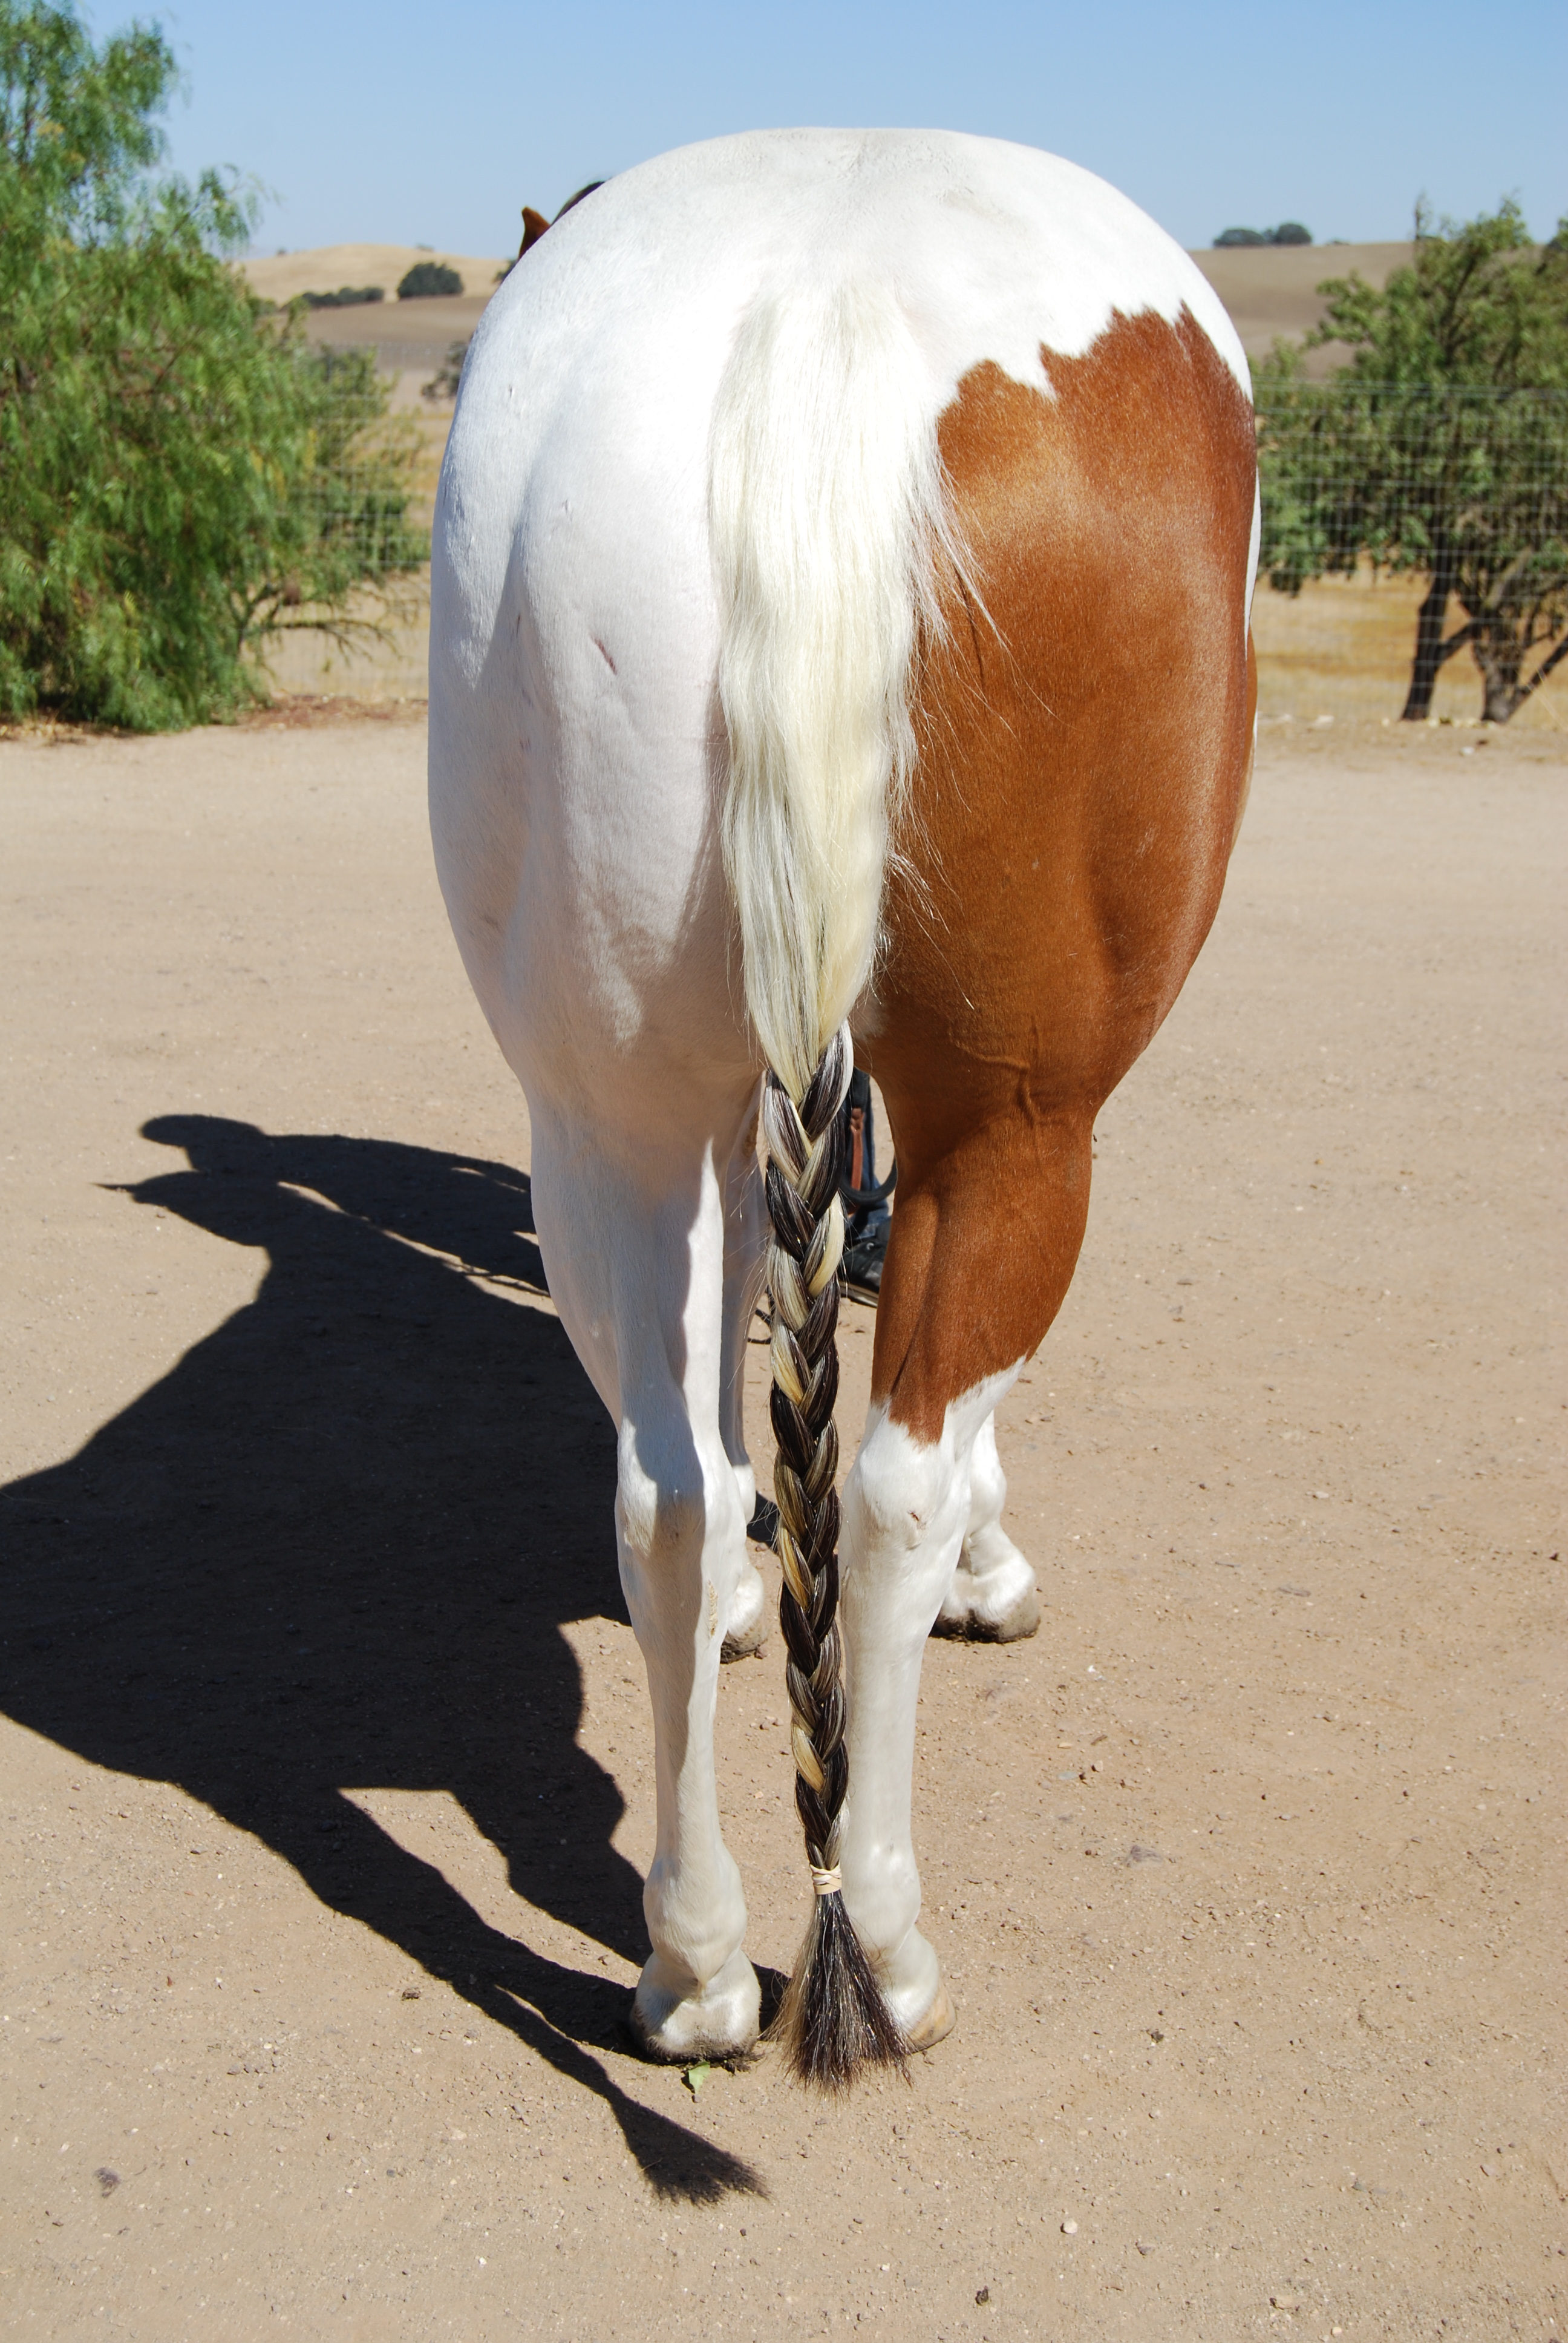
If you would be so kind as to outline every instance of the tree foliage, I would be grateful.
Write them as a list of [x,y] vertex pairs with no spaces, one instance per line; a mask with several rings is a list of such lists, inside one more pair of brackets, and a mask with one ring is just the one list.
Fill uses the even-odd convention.
[[422,387],[422,397],[430,402],[444,402],[457,397],[470,343],[470,337],[452,341],[437,370]]
[[322,291],[305,291],[301,297],[307,308],[358,307],[381,303],[385,297],[385,289],[377,286],[355,287],[342,286],[335,290]]
[[1286,221],[1274,227],[1261,230],[1241,226],[1230,226],[1212,238],[1215,249],[1250,248],[1270,246],[1304,246],[1312,244],[1312,233],[1301,222]]
[[460,295],[464,289],[463,279],[458,272],[444,262],[422,261],[414,264],[400,280],[397,289],[398,300]]
[[[1533,247],[1516,206],[1460,226],[1417,212],[1415,256],[1379,291],[1354,275],[1319,287],[1329,306],[1305,347],[1344,343],[1352,356],[1323,383],[1308,381],[1301,350],[1279,344],[1256,372],[1264,517],[1261,563],[1275,588],[1295,593],[1308,578],[1352,572],[1364,558],[1390,573],[1419,573],[1427,578],[1404,716],[1424,719],[1443,663],[1469,647],[1483,677],[1485,718],[1506,722],[1568,651],[1568,221],[1545,247]],[[1445,635],[1450,601],[1459,602],[1462,623]]]
[[338,635],[366,621],[348,615],[351,598],[417,567],[427,548],[407,518],[413,446],[391,428],[373,352],[313,352],[305,343],[299,308],[278,316],[251,296],[231,256],[243,246],[250,217],[245,191],[214,172],[194,186],[150,176],[163,151],[156,118],[176,82],[174,57],[158,32],[136,25],[96,47],[70,6],[0,0],[0,712],[15,717],[38,709],[138,729],[174,728],[224,713],[260,692],[254,649],[279,627],[309,623]]

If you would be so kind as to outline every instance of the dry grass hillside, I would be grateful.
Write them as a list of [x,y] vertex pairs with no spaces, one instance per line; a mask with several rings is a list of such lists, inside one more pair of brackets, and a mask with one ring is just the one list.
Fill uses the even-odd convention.
[[[401,245],[351,243],[249,260],[243,265],[250,284],[262,297],[282,304],[303,294],[335,290],[343,286],[381,285],[387,296],[384,303],[313,311],[309,328],[316,342],[335,347],[375,346],[386,367],[402,377],[397,405],[417,404],[420,383],[428,378],[451,344],[470,337],[507,261],[500,258],[455,255]],[[447,263],[464,279],[461,295],[398,301],[395,288],[407,270],[422,259]]]
[[[412,246],[363,243],[339,245],[247,261],[246,273],[257,293],[278,302],[345,285],[381,284],[388,295],[385,304],[313,313],[312,332],[318,340],[340,346],[370,343],[380,348],[388,366],[402,370],[417,367],[472,330],[505,264],[499,259],[427,253]],[[1320,246],[1203,250],[1192,256],[1224,301],[1250,357],[1263,355],[1276,336],[1301,337],[1318,322],[1324,306],[1315,288],[1324,278],[1356,271],[1378,286],[1412,255],[1409,243],[1373,243]],[[445,259],[464,277],[464,295],[429,301],[397,302],[395,285],[419,258]],[[1314,357],[1314,367],[1332,364],[1332,352]]]
[[507,259],[457,255],[407,245],[359,242],[249,258],[244,263],[245,274],[258,295],[281,304],[306,293],[325,293],[345,286],[381,285],[394,307],[397,284],[412,266],[429,259],[453,267],[463,279],[465,297],[486,299]]
[[[1404,242],[1311,246],[1211,249],[1196,252],[1192,256],[1227,307],[1250,357],[1264,356],[1277,337],[1299,338],[1319,322],[1325,306],[1316,288],[1325,279],[1355,273],[1380,288],[1394,269],[1410,262],[1414,246]],[[1334,345],[1314,356],[1314,371],[1334,364]]]

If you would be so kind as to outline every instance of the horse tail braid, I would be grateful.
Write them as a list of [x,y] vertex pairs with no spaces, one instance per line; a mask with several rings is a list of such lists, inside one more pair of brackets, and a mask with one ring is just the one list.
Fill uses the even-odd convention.
[[907,2048],[845,1907],[840,1891],[839,1850],[849,1774],[838,1607],[839,1504],[837,1491],[838,1272],[844,1240],[839,1112],[854,1065],[848,1028],[839,1028],[798,1101],[772,1071],[765,1078],[761,1127],[769,1223],[768,1277],[773,1302],[771,1418],[776,1440],[777,1550],[781,1564],[780,1624],[786,1647],[797,1803],[814,1883],[813,1916],[774,2027],[797,2078],[829,2089],[842,2088],[864,2062],[899,2062]]
[[715,397],[709,450],[709,518],[719,632],[717,681],[729,751],[721,820],[724,865],[739,930],[746,1011],[767,1076],[760,1126],[771,1233],[767,1266],[775,1311],[772,1413],[797,1797],[817,1891],[810,1926],[777,2025],[798,2077],[840,2087],[863,2060],[898,2058],[904,2046],[839,1893],[839,1854],[849,1775],[838,1609],[835,1337],[843,1224],[836,1114],[853,1068],[846,1021],[874,970],[885,870],[918,760],[911,679],[919,641],[942,633],[936,558],[962,566],[948,514],[936,420],[944,396],[894,285],[878,274],[814,257],[810,268],[768,278],[739,321]]

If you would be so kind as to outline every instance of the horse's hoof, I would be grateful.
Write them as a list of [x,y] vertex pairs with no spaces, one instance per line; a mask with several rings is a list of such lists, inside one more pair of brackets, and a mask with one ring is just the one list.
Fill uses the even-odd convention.
[[768,1621],[765,1612],[750,1625],[737,1631],[727,1632],[721,1644],[720,1655],[721,1664],[728,1664],[759,1654],[767,1639]]
[[766,1590],[759,1574],[747,1562],[729,1602],[720,1653],[721,1663],[732,1662],[756,1654],[767,1638],[769,1622]]
[[980,1607],[971,1614],[966,1631],[970,1639],[989,1643],[1004,1644],[1030,1638],[1036,1634],[1040,1625],[1041,1609],[1038,1590],[1032,1586],[1005,1608],[992,1614]]
[[628,2019],[631,2037],[645,2056],[659,2063],[678,2065],[743,2056],[754,2047],[760,2031],[760,1990],[755,1971],[743,1952],[737,1951],[700,1994],[685,1994],[665,1987],[658,1976],[663,1965],[655,1954],[644,1966]]
[[1032,1571],[1020,1557],[1017,1570],[1000,1569],[979,1577],[960,1568],[931,1632],[944,1637],[1002,1644],[1028,1638],[1038,1633],[1041,1615],[1040,1599]]
[[910,2052],[928,2052],[950,2035],[956,2022],[956,2016],[944,1986],[939,1986],[936,1996],[925,2016],[905,2036]]

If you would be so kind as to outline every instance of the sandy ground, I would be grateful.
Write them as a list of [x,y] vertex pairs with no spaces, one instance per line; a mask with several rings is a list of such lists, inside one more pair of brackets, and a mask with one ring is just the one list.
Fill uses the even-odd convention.
[[[1352,578],[1314,580],[1293,597],[1260,586],[1253,601],[1252,622],[1259,665],[1259,712],[1261,729],[1290,723],[1323,728],[1327,722],[1398,729],[1410,679],[1419,605],[1428,581],[1420,576],[1376,577],[1367,566]],[[1431,724],[1479,730],[1483,698],[1482,677],[1473,659],[1460,655],[1442,669],[1432,703]],[[1561,748],[1568,735],[1568,680],[1561,669],[1519,709],[1507,729],[1510,741],[1539,730],[1554,734]],[[1530,672],[1548,655],[1544,644],[1531,657]]]
[[[618,2030],[643,1945],[638,1891],[653,1828],[646,1698],[613,1568],[611,1437],[544,1298],[528,1211],[526,1119],[463,981],[436,896],[422,823],[423,728],[407,720],[207,731],[172,740],[0,744],[5,882],[4,1602],[0,1609],[0,2332],[31,2337],[790,2338],[851,2331],[914,2338],[1561,2338],[1568,2285],[1561,1951],[1563,1649],[1557,1622],[1560,1392],[1547,1391],[1548,1302],[1559,1165],[1564,759],[1551,734],[1269,733],[1225,907],[1187,994],[1103,1117],[1086,1255],[1060,1324],[1003,1413],[1012,1531],[1039,1563],[1048,1608],[1039,1639],[1007,1650],[932,1644],[922,1694],[917,1825],[928,1916],[960,2015],[940,2051],[839,2105],[802,2097],[771,2059],[700,2078],[640,2065]],[[761,1965],[786,1966],[805,1917],[777,1639],[721,1684],[721,1792]],[[871,1319],[850,1312],[845,1422],[864,1403]]]

